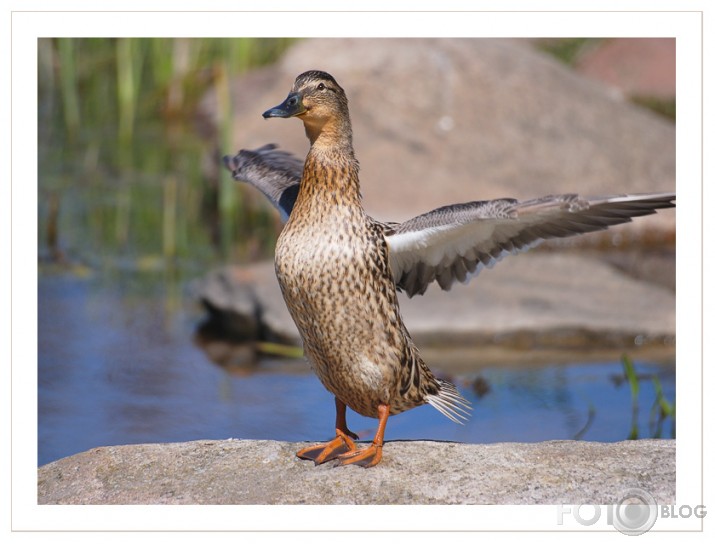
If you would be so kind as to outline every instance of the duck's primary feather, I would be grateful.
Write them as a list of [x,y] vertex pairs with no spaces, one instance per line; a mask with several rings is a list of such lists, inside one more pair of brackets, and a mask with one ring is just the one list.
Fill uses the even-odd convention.
[[549,238],[561,238],[606,229],[611,226],[632,221],[632,217],[653,214],[657,209],[672,207],[675,195],[665,194],[620,195],[586,198],[575,194],[555,195],[524,201],[505,199],[458,204],[437,209],[395,226],[387,236],[390,249],[391,265],[396,284],[410,296],[424,293],[431,282],[436,280],[442,289],[449,290],[455,280],[463,282],[483,268],[492,266],[506,255],[527,250]]

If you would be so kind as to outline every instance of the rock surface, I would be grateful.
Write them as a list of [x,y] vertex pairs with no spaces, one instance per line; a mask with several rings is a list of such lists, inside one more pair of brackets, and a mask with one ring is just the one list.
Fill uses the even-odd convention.
[[577,60],[575,68],[580,73],[603,82],[629,96],[657,97],[663,99],[674,99],[676,95],[676,41],[672,38],[616,38],[603,41],[585,52]]
[[658,504],[672,504],[675,500],[675,440],[644,440],[614,443],[559,441],[528,444],[504,443],[486,445],[414,441],[386,442],[382,464],[367,471],[358,467],[336,467],[333,462],[316,467],[310,462],[298,460],[293,453],[304,444],[269,441],[227,440],[103,447],[59,460],[38,469],[38,504],[615,504],[628,489],[639,488],[652,494]]

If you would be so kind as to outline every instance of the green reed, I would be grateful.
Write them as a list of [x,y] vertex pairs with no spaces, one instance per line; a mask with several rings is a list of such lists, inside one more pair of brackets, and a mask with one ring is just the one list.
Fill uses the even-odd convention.
[[[40,248],[51,254],[50,245],[61,247],[66,257],[77,257],[92,263],[133,263],[138,267],[158,267],[190,262],[198,266],[212,260],[241,259],[269,254],[276,232],[271,216],[262,203],[254,206],[220,164],[220,155],[231,152],[232,111],[230,95],[232,79],[248,69],[275,61],[292,41],[285,39],[76,39],[39,39],[39,156],[40,232],[51,239],[40,239]],[[209,92],[218,97],[218,126],[209,125],[198,115],[200,103]]]
[[[220,228],[222,248],[226,252],[231,239],[230,234],[234,229],[236,215],[241,207],[240,193],[243,187],[236,185],[229,172],[221,168],[219,178],[219,187],[218,196],[221,221]],[[230,86],[228,74],[228,61],[224,61],[215,63],[214,70],[215,75],[219,124],[219,135],[220,149],[230,149],[231,141],[232,111],[230,93]]]
[[640,385],[632,360],[629,356],[624,354],[621,359],[625,379],[629,385],[631,396],[631,428],[627,439],[637,439],[639,427],[638,424],[639,402],[638,397],[639,397]]
[[75,60],[76,59],[74,40],[59,40],[57,47],[57,54],[59,58],[59,76],[61,83],[60,89],[63,107],[64,119],[67,135],[74,142],[80,125],[80,110],[77,83],[77,68]]
[[[653,374],[651,381],[654,387],[655,397],[650,411],[649,426],[650,434],[652,438],[661,438],[663,426],[665,422],[669,417],[672,421],[671,438],[675,438],[675,402],[671,402],[667,400],[663,392],[659,378]],[[624,354],[621,358],[621,363],[623,371],[623,378],[629,385],[631,396],[631,427],[629,432],[628,439],[634,440],[639,438],[639,426],[638,422],[639,406],[640,384],[641,377],[637,374],[632,360],[628,355]]]

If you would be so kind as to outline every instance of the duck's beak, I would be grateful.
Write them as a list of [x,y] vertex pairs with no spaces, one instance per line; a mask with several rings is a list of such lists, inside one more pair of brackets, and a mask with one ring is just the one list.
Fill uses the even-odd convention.
[[270,109],[263,113],[263,117],[267,119],[272,117],[287,118],[300,115],[306,111],[302,101],[302,94],[295,92],[291,92],[284,102],[277,106]]

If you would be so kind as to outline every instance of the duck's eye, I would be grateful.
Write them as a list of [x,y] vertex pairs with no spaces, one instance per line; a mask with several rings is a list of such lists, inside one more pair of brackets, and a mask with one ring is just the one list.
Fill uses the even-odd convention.
[[318,87],[317,85],[317,90],[321,91],[325,89],[326,88],[324,84],[323,83],[319,83]]

